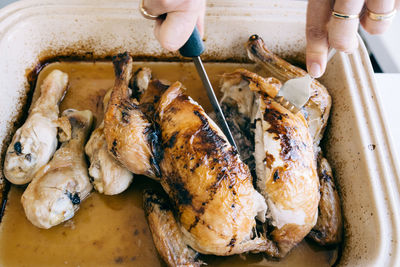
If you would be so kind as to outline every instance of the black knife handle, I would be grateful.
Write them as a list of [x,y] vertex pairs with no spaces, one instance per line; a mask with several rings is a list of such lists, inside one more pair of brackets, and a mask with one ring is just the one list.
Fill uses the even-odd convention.
[[196,25],[193,31],[187,42],[179,49],[180,54],[185,57],[197,57],[201,55],[204,51],[205,47]]

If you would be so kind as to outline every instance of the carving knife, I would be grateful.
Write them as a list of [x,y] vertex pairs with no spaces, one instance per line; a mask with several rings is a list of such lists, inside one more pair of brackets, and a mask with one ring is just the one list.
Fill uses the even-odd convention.
[[204,51],[205,47],[203,42],[196,26],[193,32],[186,43],[179,49],[180,54],[185,57],[191,57],[193,60],[198,73],[206,90],[209,99],[211,103],[216,114],[217,119],[218,123],[231,145],[238,151],[236,144],[233,137],[220,106],[206,72],[201,59],[200,56]]

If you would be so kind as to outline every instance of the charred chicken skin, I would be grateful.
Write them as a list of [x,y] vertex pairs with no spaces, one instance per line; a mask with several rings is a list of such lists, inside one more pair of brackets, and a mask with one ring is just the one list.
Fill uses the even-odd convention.
[[25,184],[31,181],[35,173],[51,159],[57,147],[57,126],[56,121],[59,115],[59,104],[66,90],[68,82],[68,75],[58,70],[54,70],[46,77],[41,88],[41,95],[36,101],[31,109],[28,117],[23,126],[17,130],[7,150],[4,165],[4,175],[12,184]]
[[[319,185],[314,157],[313,144],[306,121],[301,113],[295,115],[273,100],[270,96],[276,96],[281,84],[275,78],[265,79],[245,70],[240,70],[223,76],[222,89],[223,93],[222,106],[230,106],[230,109],[237,110],[237,113],[230,113],[228,117],[234,114],[241,114],[241,120],[251,120],[255,128],[253,136],[248,137],[254,139],[254,159],[256,168],[257,186],[258,191],[263,195],[268,205],[267,220],[265,225],[266,234],[276,246],[275,250],[265,252],[273,257],[283,257],[310,232],[316,222],[318,211],[319,193],[318,189]],[[250,106],[252,110],[242,100],[253,101]],[[237,121],[234,117],[228,121]]]
[[129,85],[133,74],[132,67],[132,59],[127,52],[113,58],[115,74],[115,83],[105,115],[104,124],[104,131],[108,148],[112,155],[123,165],[134,174],[145,175],[149,177],[156,178],[160,176],[158,165],[153,154],[153,144],[158,142],[153,138],[157,138],[151,123],[140,108],[138,99],[131,97]]
[[73,217],[81,202],[88,196],[92,189],[88,174],[87,166],[84,154],[84,145],[92,126],[93,117],[91,111],[78,111],[70,109],[63,112],[63,116],[59,121],[60,128],[64,131],[60,137],[62,144],[60,148],[56,151],[51,161],[37,172],[32,181],[23,194],[21,200],[27,218],[37,227],[47,229],[63,222]]

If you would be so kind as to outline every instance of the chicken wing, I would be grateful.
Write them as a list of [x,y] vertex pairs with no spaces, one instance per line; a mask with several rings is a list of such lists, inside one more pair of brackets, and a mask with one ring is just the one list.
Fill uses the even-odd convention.
[[153,237],[154,243],[161,256],[169,266],[199,266],[203,263],[197,259],[198,253],[196,252],[185,244],[182,233],[178,224],[175,219],[172,209],[166,197],[159,193],[151,191],[145,191],[143,198],[144,208],[151,232]]
[[58,118],[59,114],[59,107],[58,105],[66,91],[68,80],[68,75],[58,70],[54,70],[46,77],[41,88],[41,95],[34,104],[27,119],[21,128],[18,129],[13,137],[12,141],[7,150],[4,165],[4,175],[11,183],[18,184],[25,184],[31,181],[35,173],[50,160],[56,149],[57,145],[57,126],[55,122]]
[[61,146],[55,153],[51,161],[37,172],[32,181],[23,194],[21,200],[26,216],[35,226],[47,229],[73,217],[78,208],[80,203],[88,196],[92,189],[92,186],[89,180],[84,152],[84,145],[92,125],[93,117],[91,111],[78,111],[70,109],[63,112],[63,117],[60,118],[60,127],[65,130],[65,134],[60,136]]
[[[279,81],[273,78],[265,79],[255,74],[245,70],[238,70],[233,73],[224,75],[222,85],[223,96],[222,105],[236,109],[247,120],[251,120],[255,124],[254,135],[254,153],[257,181],[257,189],[265,197],[268,206],[266,230],[272,228],[267,234],[276,245],[278,253],[273,254],[266,252],[274,257],[283,257],[308,234],[316,222],[318,211],[319,193],[318,189],[319,185],[314,157],[313,144],[306,122],[302,114],[294,115],[272,99],[269,95],[276,95],[280,87]],[[254,103],[247,103],[242,100],[254,101]]]
[[[113,195],[118,194],[126,190],[133,180],[133,174],[123,166],[109,153],[104,133],[104,122],[103,120],[99,127],[92,133],[90,138],[85,147],[85,151],[90,161],[89,173],[92,179],[91,180],[94,187],[99,193],[103,193],[107,195]],[[104,96],[103,105],[106,110],[111,94],[111,90]]]
[[128,86],[132,76],[132,59],[127,52],[113,58],[115,72],[116,78],[110,101],[105,114],[104,125],[104,131],[108,149],[117,160],[129,170],[136,174],[145,175],[154,178],[161,176],[157,162],[153,153],[157,149],[152,146],[159,142],[154,139],[158,136],[152,126],[147,117],[142,111],[139,106],[139,100],[131,98],[130,91]]
[[196,251],[204,254],[229,255],[252,251],[265,251],[269,245],[266,239],[255,236],[256,216],[263,220],[265,217],[266,205],[262,196],[254,189],[249,169],[240,159],[236,150],[232,147],[216,124],[207,116],[202,107],[185,94],[180,83],[176,82],[168,88],[161,98],[156,111],[156,121],[161,129],[163,154],[160,166],[162,173],[161,184],[176,208],[177,218],[186,244]]
[[[328,244],[331,245],[341,242],[343,229],[342,216],[336,212],[341,212],[340,203],[338,193],[335,186],[334,178],[331,174],[329,163],[325,158],[322,164],[318,164],[318,171],[320,179],[320,186],[321,198],[319,206],[319,218],[315,229],[311,233],[311,238],[322,245]],[[314,152],[316,160],[321,161],[321,151],[319,144],[323,135],[329,116],[331,105],[331,98],[326,88],[315,79],[312,84],[312,91],[310,99],[300,111],[306,119],[314,144]],[[252,35],[247,43],[247,50],[250,58],[261,65],[268,73],[277,78],[283,82],[292,78],[304,76],[306,72],[300,68],[294,66],[275,55],[266,47],[262,39],[256,35]],[[331,179],[327,182],[324,175],[320,174],[326,172],[330,174]],[[328,218],[333,220],[328,222]]]
[[327,160],[321,155],[318,157],[318,173],[320,180],[320,189],[321,197],[319,205],[319,216],[316,224],[309,234],[309,237],[321,245],[334,245],[339,243],[342,241],[343,227],[340,199],[333,178],[332,171]]

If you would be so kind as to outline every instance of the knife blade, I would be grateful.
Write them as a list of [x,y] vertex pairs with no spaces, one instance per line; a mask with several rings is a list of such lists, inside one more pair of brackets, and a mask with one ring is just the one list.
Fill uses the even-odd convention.
[[196,26],[193,32],[186,43],[182,47],[179,51],[183,57],[191,57],[193,60],[197,71],[200,77],[214,111],[215,111],[218,124],[232,146],[238,151],[237,146],[230,130],[216,96],[205,69],[200,56],[204,51],[204,45],[199,33]]
[[226,136],[231,145],[235,147],[237,150],[237,147],[234,139],[227,123],[224,115],[215,94],[206,72],[202,63],[201,57],[197,56],[199,57],[193,57],[193,60],[196,67],[198,73],[206,90],[209,99],[214,110],[216,114],[217,120],[219,125]]

